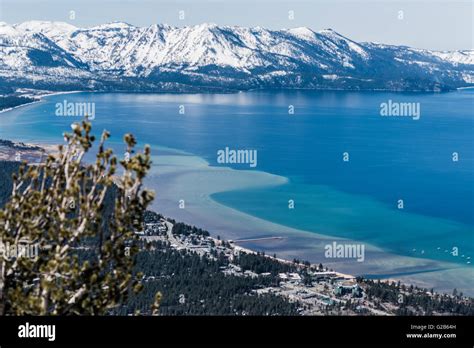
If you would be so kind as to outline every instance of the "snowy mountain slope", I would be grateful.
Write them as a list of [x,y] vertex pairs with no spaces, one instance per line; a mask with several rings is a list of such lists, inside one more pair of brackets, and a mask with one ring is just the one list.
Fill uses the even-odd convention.
[[95,80],[93,86],[101,88],[132,90],[158,90],[164,86],[171,89],[187,87],[237,89],[260,88],[305,88],[419,90],[446,90],[469,85],[474,81],[474,51],[441,52],[422,50],[407,47],[355,42],[330,29],[317,32],[305,27],[282,30],[222,26],[207,24],[178,28],[165,25],[152,25],[148,27],[136,27],[127,23],[116,22],[89,28],[78,28],[66,23],[56,22],[30,21],[12,26],[0,22],[0,78],[11,83],[20,78],[25,84],[34,74],[36,83],[47,76],[48,84],[54,84],[54,76],[59,80],[62,76],[73,77],[78,84],[82,78],[84,87],[89,86],[91,79]]
[[474,50],[466,50],[462,51],[456,51],[452,52],[446,51],[435,52],[437,51],[432,52],[434,55],[439,57],[444,60],[454,64],[456,65],[463,64],[470,65],[474,65]]
[[65,39],[69,34],[78,29],[78,28],[70,24],[63,22],[34,21],[29,21],[18,24],[12,26],[19,31],[37,33],[41,33],[50,38],[55,42],[57,42],[64,38]]
[[38,32],[26,31],[10,26],[5,23],[0,23],[0,67],[3,69],[9,69],[13,71],[27,71],[36,69],[38,67],[65,67],[75,69],[83,69],[86,67],[80,60],[76,60],[76,58],[56,45],[51,39]]

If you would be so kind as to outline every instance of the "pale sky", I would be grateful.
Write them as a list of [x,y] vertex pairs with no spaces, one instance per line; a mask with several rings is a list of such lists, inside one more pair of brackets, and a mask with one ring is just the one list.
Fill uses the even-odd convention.
[[[30,20],[46,20],[65,21],[80,27],[87,27],[114,21],[124,21],[137,26],[145,26],[157,23],[164,23],[176,26],[192,25],[208,22],[224,25],[232,25],[253,27],[258,26],[273,29],[291,28],[305,26],[315,30],[330,28],[356,41],[370,41],[439,50],[473,49],[474,15],[474,0],[372,0],[368,1],[352,0],[165,0],[0,0],[0,20],[12,24]],[[75,12],[75,19],[70,19],[71,10]],[[184,19],[179,19],[180,11],[184,11]],[[294,19],[289,18],[290,10],[294,15]]]

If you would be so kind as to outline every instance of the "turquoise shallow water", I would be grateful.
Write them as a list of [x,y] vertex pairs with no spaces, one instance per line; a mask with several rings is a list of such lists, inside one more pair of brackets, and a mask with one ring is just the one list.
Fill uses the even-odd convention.
[[[212,165],[263,171],[287,177],[289,182],[281,186],[217,193],[212,196],[219,202],[255,216],[294,228],[367,242],[398,254],[453,262],[465,265],[474,254],[474,145],[473,91],[464,91],[442,94],[288,91],[284,92],[255,92],[221,95],[96,94],[88,93],[50,96],[40,103],[15,110],[0,115],[0,137],[24,141],[57,143],[74,118],[55,116],[55,103],[64,101],[95,102],[97,116],[93,122],[95,130],[109,129],[112,133],[112,142],[118,154],[124,150],[119,141],[124,132],[133,132],[141,142],[187,151],[205,159]],[[389,100],[420,103],[421,117],[416,121],[410,118],[380,117],[380,104]],[[238,149],[253,149],[258,151],[258,166],[254,169],[247,165],[217,164],[217,151],[226,148]],[[396,209],[399,198],[404,200],[404,210]],[[453,247],[459,248],[459,257],[449,254]],[[452,162],[452,152],[459,153],[459,162]],[[295,209],[287,209],[290,198],[295,201]],[[343,152],[349,152],[349,163],[342,160]],[[289,105],[294,106],[295,114],[288,115]],[[185,114],[179,114],[180,106],[184,106]],[[210,212],[209,218],[220,219]]]
[[[407,212],[402,212],[388,204],[382,203],[369,196],[349,194],[325,186],[313,185],[290,184],[269,188],[217,193],[211,196],[218,201],[250,214],[291,227],[372,244],[397,254],[466,264],[472,254],[472,226],[451,220]],[[450,253],[453,247],[458,247],[460,254],[457,258]],[[295,202],[294,210],[288,208],[286,202],[290,199]]]

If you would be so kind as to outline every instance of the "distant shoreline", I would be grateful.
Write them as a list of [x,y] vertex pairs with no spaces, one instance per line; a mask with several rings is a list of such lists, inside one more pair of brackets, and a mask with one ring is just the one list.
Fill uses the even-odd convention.
[[41,102],[41,100],[39,99],[32,102],[28,102],[26,103],[20,104],[16,106],[3,109],[0,110],[0,114],[3,113],[17,109],[25,106],[35,104]]
[[36,98],[36,100],[27,102],[11,107],[5,108],[0,110],[0,114],[33,104],[39,103],[43,101],[43,97],[53,96],[56,95],[69,94],[80,93],[84,91],[72,91],[52,92],[49,91],[43,94],[42,93],[30,95],[28,94],[21,94],[17,97]]
[[450,90],[436,91],[402,90],[380,89],[362,89],[358,90],[354,89],[330,88],[315,88],[293,87],[271,88],[228,89],[224,89],[215,91],[204,89],[200,91],[191,90],[187,91],[173,91],[169,90],[157,91],[136,91],[110,90],[85,90],[63,91],[45,91],[45,93],[29,94],[28,93],[15,95],[11,96],[37,98],[37,100],[20,104],[16,106],[0,109],[0,114],[26,106],[42,102],[44,97],[67,94],[88,93],[99,93],[122,94],[193,94],[230,94],[259,92],[300,91],[329,92],[366,93],[379,93],[418,94],[431,94],[450,93],[462,90],[470,90],[474,89],[474,86],[469,86],[467,87],[461,87]]

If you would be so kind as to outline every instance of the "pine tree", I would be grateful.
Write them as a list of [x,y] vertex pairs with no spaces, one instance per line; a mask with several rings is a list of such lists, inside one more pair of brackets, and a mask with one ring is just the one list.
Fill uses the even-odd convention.
[[[17,255],[13,257],[2,257],[0,265],[0,315],[31,315],[104,314],[124,301],[132,290],[140,291],[140,274],[132,276],[134,257],[138,250],[135,232],[141,228],[143,213],[153,198],[153,194],[142,188],[142,182],[151,165],[150,148],[145,146],[144,152],[131,156],[120,162],[123,172],[121,176],[116,176],[117,160],[110,149],[105,149],[104,144],[109,136],[109,132],[103,132],[94,164],[85,165],[82,159],[91,148],[94,141],[90,122],[72,124],[73,134],[65,134],[66,145],[58,147],[58,153],[49,155],[45,163],[35,166],[23,164],[14,179],[11,199],[0,212],[0,242],[13,245],[23,240],[38,246],[38,254],[34,258]],[[133,135],[127,134],[124,138],[128,154],[132,154],[136,143]],[[85,259],[80,257],[80,248],[88,239],[95,242],[82,248],[89,256]],[[112,201],[108,206],[111,213],[107,215],[106,201],[112,197]]]

